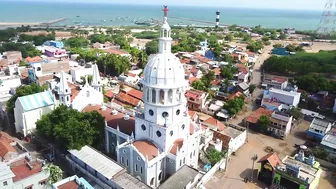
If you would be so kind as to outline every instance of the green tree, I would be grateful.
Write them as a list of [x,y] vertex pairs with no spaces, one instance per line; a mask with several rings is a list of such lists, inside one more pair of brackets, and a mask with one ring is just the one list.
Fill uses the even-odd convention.
[[228,41],[233,41],[234,37],[230,34],[228,34],[225,36],[225,40]]
[[215,76],[214,72],[210,70],[210,71],[203,76],[202,76],[201,80],[204,85],[206,88],[210,88],[211,87],[211,83],[214,79],[215,81]]
[[259,118],[258,123],[260,130],[264,132],[267,131],[268,128],[271,122],[270,123],[270,118],[268,116],[264,115],[263,115]]
[[229,100],[224,104],[223,108],[227,110],[229,115],[232,116],[236,115],[236,114],[242,110],[245,104],[245,98],[242,94],[242,96],[238,97],[233,98],[235,99]]
[[226,151],[217,151],[216,149],[209,147],[211,148],[207,148],[206,153],[206,158],[208,159],[212,166],[213,166],[223,158],[226,157],[227,153]]
[[274,43],[273,48],[282,48],[284,46],[281,44],[275,44]]
[[48,183],[51,184],[53,184],[61,180],[63,176],[63,171],[58,166],[51,164],[49,164],[46,168],[47,171],[49,171],[50,175],[48,179]]
[[287,35],[282,32],[281,31],[279,38],[279,39],[283,40],[287,38]]
[[128,58],[126,57],[121,56],[113,54],[107,54],[109,55],[104,55],[99,57],[97,61],[97,64],[100,70],[103,70],[106,66],[106,74],[108,74],[114,76],[118,76],[122,73],[126,72],[130,67],[130,62]]
[[149,41],[146,45],[146,49],[145,50],[147,54],[147,55],[156,54],[158,51],[158,40],[154,40],[150,42]]
[[22,54],[23,58],[25,58],[29,56],[31,57],[36,56],[40,56],[41,54],[42,53],[33,46],[34,45],[27,43],[29,44],[24,44],[18,43],[8,42],[10,43],[5,43],[0,46],[0,53],[7,51],[20,51]]
[[62,105],[55,109],[55,110],[48,114],[43,115],[41,119],[36,122],[36,126],[38,134],[47,138],[56,144],[60,149],[64,150],[75,149],[79,149],[86,145],[92,146],[98,149],[103,149],[103,144],[105,120],[103,116],[96,111],[90,112],[79,112],[76,110],[68,108]]
[[249,91],[251,94],[255,91],[256,87],[256,85],[252,84],[249,86]]
[[229,66],[222,66],[221,69],[221,76],[226,79],[231,80],[233,79],[233,74],[234,74],[230,68]]
[[292,107],[289,111],[290,115],[291,115],[296,119],[302,119],[304,116],[300,109],[298,108],[293,107],[293,109]]
[[197,90],[206,91],[208,90],[208,87],[207,89],[201,80],[197,80],[191,83],[191,87]]
[[250,50],[252,52],[257,52],[263,48],[264,47],[262,42],[258,41],[256,42],[250,42],[249,45],[248,44],[246,48]]
[[42,86],[42,87],[37,84],[34,83],[30,85],[23,85],[16,88],[16,92],[6,103],[6,111],[10,113],[14,113],[14,111],[15,103],[18,97],[20,97],[37,93],[42,92],[48,88],[48,86],[46,85]]
[[66,45],[72,48],[81,47],[87,47],[89,45],[89,41],[83,37],[72,37],[66,40],[65,41],[65,45]]

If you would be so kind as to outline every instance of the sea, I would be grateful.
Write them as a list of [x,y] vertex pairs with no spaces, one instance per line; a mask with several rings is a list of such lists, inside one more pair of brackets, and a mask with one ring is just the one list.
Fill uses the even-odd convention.
[[[69,19],[57,24],[61,25],[104,26],[133,26],[135,20],[142,21],[153,19],[161,20],[163,15],[162,10],[162,6],[156,5],[136,5],[114,4],[85,4],[41,2],[0,2],[0,22],[44,22],[54,20],[65,17]],[[309,10],[278,10],[249,8],[204,7],[180,6],[169,6],[169,15],[175,17],[211,22],[215,23],[216,11],[220,10],[220,24],[230,25],[235,24],[249,27],[258,25],[269,28],[295,28],[298,30],[313,30],[317,29],[321,16],[321,12]],[[189,21],[169,18],[170,25],[210,25],[195,21]]]

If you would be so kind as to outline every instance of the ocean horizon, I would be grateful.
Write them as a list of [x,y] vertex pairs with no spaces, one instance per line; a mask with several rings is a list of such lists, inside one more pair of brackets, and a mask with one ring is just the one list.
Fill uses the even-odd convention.
[[[135,25],[132,21],[136,20],[143,21],[151,19],[162,20],[162,6],[158,5],[147,5],[105,4],[94,4],[54,3],[50,2],[46,3],[34,2],[0,2],[1,11],[0,12],[0,22],[45,22],[65,17],[69,19],[57,24],[60,25],[72,25],[79,24],[85,26],[130,26]],[[230,25],[235,24],[250,27],[260,25],[269,28],[295,28],[298,30],[316,30],[320,21],[321,12],[314,10],[291,10],[271,9],[241,8],[205,7],[193,6],[169,6],[169,16],[205,21],[215,23],[216,14],[215,13],[218,9],[221,13],[220,18],[220,24]],[[179,20],[170,18],[168,22],[172,25],[182,24],[180,25],[188,25],[192,24],[199,25],[210,25],[191,21]]]

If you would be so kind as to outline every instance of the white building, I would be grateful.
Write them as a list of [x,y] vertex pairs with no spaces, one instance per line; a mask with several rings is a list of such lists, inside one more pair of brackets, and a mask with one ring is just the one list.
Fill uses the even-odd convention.
[[44,91],[46,92],[42,92],[17,98],[15,105],[14,111],[15,123],[16,132],[22,133],[25,136],[32,132],[36,127],[36,121],[40,119],[43,115],[48,113],[52,111],[55,107],[55,101],[54,97],[50,91]]
[[34,130],[36,126],[35,122],[40,119],[42,115],[46,114],[50,112],[54,109],[56,105],[62,104],[82,112],[82,109],[90,104],[93,105],[102,105],[103,103],[102,83],[99,74],[98,67],[95,63],[93,66],[93,76],[91,86],[88,82],[86,76],[86,82],[84,86],[80,88],[81,87],[71,84],[74,88],[69,88],[69,83],[67,78],[65,72],[62,71],[59,76],[61,81],[57,85],[56,92],[59,97],[57,101],[51,91],[47,91],[43,92],[26,96],[19,97],[15,103],[14,111],[16,132],[20,132],[25,136]]
[[77,170],[81,172],[95,184],[94,188],[101,188],[124,189],[150,189],[150,187],[143,183],[138,181],[138,180],[127,173],[126,169],[104,155],[92,148],[88,146],[84,146],[79,150],[69,150],[70,155],[66,157],[67,160],[70,164],[72,169]]
[[31,189],[33,188],[40,189],[46,188],[49,176],[49,171],[46,170],[43,161],[37,160],[29,160],[25,158],[18,161],[14,162],[10,164],[2,163],[0,165],[0,189]]
[[324,149],[328,152],[328,157],[331,158],[335,159],[336,157],[336,128],[332,128],[323,138],[320,144],[321,144]]
[[[233,153],[231,152],[236,152],[239,148],[245,144],[247,136],[247,132],[245,128],[240,127],[238,126],[230,125],[226,127],[220,133],[225,136],[218,138],[224,143],[226,144],[222,145],[228,148],[228,153],[229,155]],[[215,133],[215,137],[219,135]]]
[[91,75],[93,74],[93,70],[92,67],[72,67],[74,68],[70,68],[70,73],[72,76],[72,80],[74,83],[77,82],[82,82],[82,78],[86,76]]
[[69,177],[57,182],[53,184],[52,185],[52,189],[76,189],[81,187],[79,186],[83,186],[84,188],[85,189],[94,189],[94,187],[89,184],[83,177],[80,178],[75,175],[70,177]]
[[282,112],[276,111],[272,113],[270,120],[271,124],[269,125],[268,130],[281,137],[284,138],[289,134],[291,129],[293,118],[294,117],[290,115]]
[[290,92],[278,89],[272,88],[269,89],[264,91],[264,96],[261,104],[263,107],[263,102],[265,101],[270,102],[268,101],[276,102],[290,106],[292,106],[297,107],[300,101],[300,99],[301,93],[296,92],[294,91],[290,91]]
[[198,125],[191,121],[187,109],[187,100],[184,94],[188,88],[188,82],[185,78],[184,69],[178,58],[171,53],[171,29],[165,16],[163,25],[161,26],[159,42],[159,51],[156,55],[151,56],[144,70],[144,78],[140,81],[143,85],[143,95],[144,109],[137,112],[135,118],[119,113],[115,110],[98,109],[105,116],[107,124],[106,130],[107,152],[116,152],[117,159],[119,163],[126,167],[127,171],[132,175],[153,188],[159,187],[160,183],[168,178],[184,165],[186,165],[197,168],[198,164],[199,144],[201,131]]

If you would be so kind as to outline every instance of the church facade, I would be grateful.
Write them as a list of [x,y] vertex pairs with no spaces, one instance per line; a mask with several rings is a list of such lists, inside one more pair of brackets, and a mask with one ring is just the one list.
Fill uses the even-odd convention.
[[[151,56],[144,70],[144,76],[141,81],[143,85],[143,96],[144,108],[135,112],[134,117],[119,113],[114,110],[104,117],[110,117],[107,121],[106,133],[107,151],[115,155],[119,163],[126,167],[127,171],[132,175],[148,185],[155,188],[184,165],[186,165],[197,168],[198,164],[199,145],[201,136],[201,131],[198,125],[191,120],[187,108],[187,100],[184,94],[188,88],[188,82],[185,78],[184,68],[177,57],[171,53],[171,29],[169,25],[165,14],[163,26],[161,26],[159,42],[159,51],[156,55]],[[117,117],[121,117],[118,122],[114,121]]]

